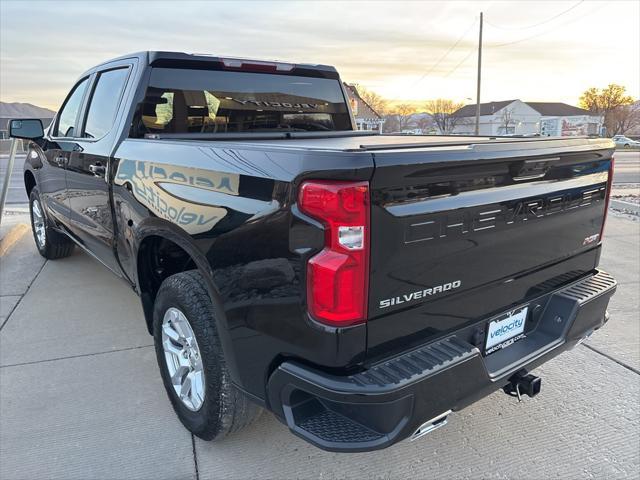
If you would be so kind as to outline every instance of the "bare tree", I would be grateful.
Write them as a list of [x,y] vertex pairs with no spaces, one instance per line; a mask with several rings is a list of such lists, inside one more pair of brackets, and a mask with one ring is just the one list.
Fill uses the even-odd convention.
[[620,106],[613,110],[611,117],[611,124],[612,130],[608,132],[612,135],[624,134],[630,130],[634,129],[636,127],[640,126],[640,101],[639,101],[632,104]]
[[410,127],[412,120],[412,116],[415,111],[415,107],[408,104],[399,104],[401,105],[390,106],[388,114],[385,117],[385,121],[383,125],[383,131],[386,133],[398,132],[406,129]]
[[585,91],[580,98],[580,106],[590,111],[596,115],[603,116],[605,126],[607,131],[607,135],[615,135],[620,127],[617,123],[616,117],[625,116],[626,107],[632,104],[634,101],[632,97],[626,94],[626,87],[615,84],[610,84],[606,88],[600,89],[592,87]]
[[504,108],[501,115],[500,119],[501,121],[500,126],[504,131],[505,134],[510,134],[509,129],[513,123],[515,125],[515,121],[513,118],[513,109]]
[[357,91],[359,95],[374,111],[376,113],[381,116],[386,116],[389,112],[389,103],[387,99],[376,93],[372,91],[360,86],[356,86]]
[[448,99],[438,99],[433,100],[427,101],[425,105],[425,111],[430,114],[435,124],[442,134],[451,134],[454,130],[456,126],[465,124],[469,121],[461,117],[454,114],[465,105]]
[[412,118],[412,114],[415,113],[415,108],[408,104],[400,104],[393,109],[398,121],[400,131],[407,129],[410,125]]
[[426,133],[433,129],[434,125],[434,123],[433,119],[429,116],[424,115],[416,121],[416,126],[423,132],[421,133]]

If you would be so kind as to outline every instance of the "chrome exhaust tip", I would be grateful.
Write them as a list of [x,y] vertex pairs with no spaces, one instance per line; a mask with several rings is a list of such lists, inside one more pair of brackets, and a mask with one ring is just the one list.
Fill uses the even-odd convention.
[[410,441],[413,441],[427,434],[432,432],[437,429],[446,425],[448,420],[448,416],[453,411],[449,410],[435,417],[421,425],[413,434],[410,438]]

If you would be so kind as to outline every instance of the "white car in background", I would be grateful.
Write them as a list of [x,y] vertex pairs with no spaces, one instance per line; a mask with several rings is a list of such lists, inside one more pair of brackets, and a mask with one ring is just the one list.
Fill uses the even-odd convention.
[[627,137],[623,135],[617,135],[613,137],[612,138],[612,139],[615,143],[617,148],[621,147],[626,148],[636,147],[640,147],[640,142],[630,139]]

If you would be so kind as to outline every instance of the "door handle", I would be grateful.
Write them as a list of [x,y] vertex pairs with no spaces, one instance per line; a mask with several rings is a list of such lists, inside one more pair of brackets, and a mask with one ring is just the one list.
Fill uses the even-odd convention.
[[66,157],[62,156],[58,156],[53,159],[53,160],[58,166],[62,166],[64,165],[66,161]]
[[104,166],[99,163],[95,163],[97,164],[93,164],[89,165],[89,171],[95,175],[96,176],[104,176],[106,172],[106,170],[105,166]]

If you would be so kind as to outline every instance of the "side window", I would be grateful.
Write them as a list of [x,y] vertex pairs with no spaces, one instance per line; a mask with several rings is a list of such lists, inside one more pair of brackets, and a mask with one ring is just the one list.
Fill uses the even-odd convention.
[[54,134],[55,137],[74,137],[74,127],[81,105],[83,97],[88,85],[88,77],[77,84],[67,99],[62,109],[59,114],[56,128]]
[[113,124],[118,107],[120,98],[125,85],[128,73],[128,67],[103,72],[99,74],[91,99],[89,108],[86,119],[83,137],[99,139],[106,135],[110,130]]

